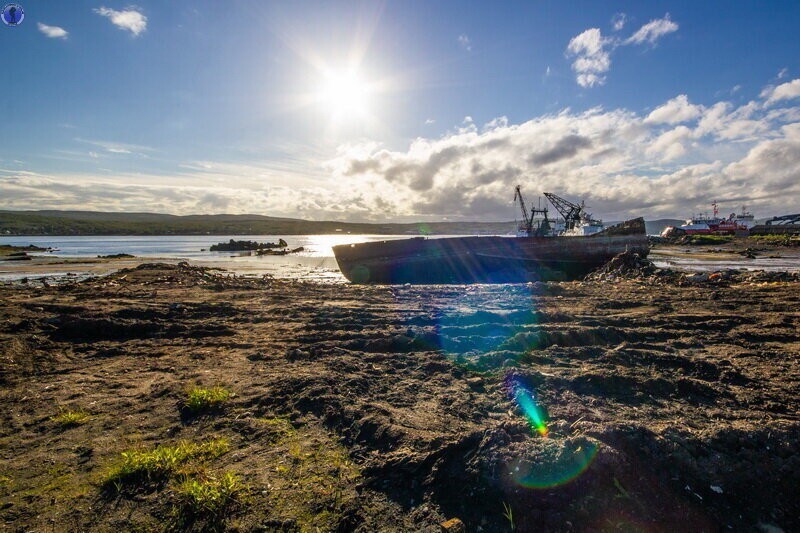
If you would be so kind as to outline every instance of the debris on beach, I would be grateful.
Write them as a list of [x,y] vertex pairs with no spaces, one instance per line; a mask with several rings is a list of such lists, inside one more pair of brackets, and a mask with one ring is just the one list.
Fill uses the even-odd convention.
[[97,254],[97,258],[104,259],[122,259],[135,258],[135,256],[127,253],[116,253],[118,254],[98,255]]
[[224,242],[212,245],[209,249],[211,251],[232,252],[230,251],[256,251],[281,248],[287,248],[288,246],[287,242],[282,238],[276,243],[260,243],[256,241],[250,241],[230,239],[228,243]]
[[639,278],[651,276],[657,271],[657,268],[651,260],[642,257],[636,252],[627,251],[615,256],[603,266],[586,276],[585,281],[606,281],[621,278]]
[[262,250],[257,250],[256,254],[260,256],[263,255],[271,255],[280,256],[285,255],[302,252],[304,251],[304,247],[301,246],[290,250],[285,249],[281,250],[274,250],[270,249]]

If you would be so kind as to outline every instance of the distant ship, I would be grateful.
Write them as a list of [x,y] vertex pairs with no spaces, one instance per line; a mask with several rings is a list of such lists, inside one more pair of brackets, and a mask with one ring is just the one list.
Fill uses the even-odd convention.
[[646,256],[649,251],[644,219],[640,217],[605,228],[584,212],[583,206],[569,202],[550,193],[544,193],[563,217],[564,227],[561,231],[548,217],[546,208],[527,210],[518,185],[514,199],[519,201],[523,217],[516,236],[495,236],[436,238],[415,238],[343,245],[332,247],[337,262],[345,278],[355,283],[399,284],[456,283],[503,283],[578,279],[602,265],[619,253],[630,251]]
[[661,237],[672,237],[682,235],[707,234],[727,235],[739,233],[745,233],[755,226],[755,222],[754,215],[746,210],[743,205],[741,214],[731,213],[728,218],[719,218],[718,203],[712,202],[713,216],[701,215],[697,215],[687,220],[679,227],[669,226],[662,231]]

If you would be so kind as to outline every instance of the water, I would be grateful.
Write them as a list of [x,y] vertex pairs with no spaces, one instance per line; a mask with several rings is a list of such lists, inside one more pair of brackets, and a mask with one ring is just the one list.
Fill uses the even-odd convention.
[[657,267],[685,271],[711,272],[732,269],[775,271],[800,271],[800,251],[796,248],[777,249],[766,252],[760,252],[753,260],[734,253],[718,252],[710,252],[706,249],[687,249],[683,247],[660,247],[652,250],[649,257]]
[[[298,278],[337,282],[346,281],[339,271],[332,249],[335,245],[407,238],[412,235],[331,234],[327,235],[268,235],[134,236],[82,236],[0,237],[0,244],[47,247],[56,248],[55,252],[30,254],[47,258],[46,264],[26,262],[0,262],[0,282],[29,277],[63,277],[69,272],[82,276],[103,274],[125,266],[130,266],[142,258],[157,260],[187,260],[200,265],[224,268],[242,275],[270,275],[282,278]],[[796,271],[800,269],[800,250],[793,249],[779,250],[763,254],[754,259],[748,259],[729,253],[705,253],[700,249],[687,249],[683,247],[660,247],[653,250],[650,256],[657,266],[689,271],[709,271],[735,268]],[[208,252],[211,245],[232,239],[262,242],[277,242],[282,237],[290,248],[304,247],[304,252],[283,256],[258,256],[243,252]],[[133,255],[138,260],[106,262],[97,261],[97,255],[110,255],[122,253]],[[448,237],[440,234],[434,238]],[[778,254],[782,257],[767,257]]]
[[[55,248],[54,252],[31,253],[30,255],[49,258],[55,268],[55,257],[73,260],[85,260],[96,259],[98,255],[129,254],[137,258],[187,260],[200,265],[224,268],[245,275],[257,275],[268,274],[283,278],[308,278],[335,281],[345,281],[338,268],[332,249],[335,245],[408,238],[412,235],[333,234],[329,235],[243,235],[159,236],[60,236],[0,237],[0,244],[24,246],[31,244],[44,248]],[[210,246],[230,239],[277,243],[279,239],[285,239],[290,249],[303,247],[304,251],[283,256],[262,256],[252,255],[248,252],[208,252]],[[45,268],[31,268],[30,262],[2,262],[0,266],[0,279],[5,281],[27,277],[64,275],[64,266],[62,261],[58,273]],[[120,263],[97,265],[92,268],[81,268],[79,263],[71,261],[75,267],[67,270],[83,275],[112,271]]]

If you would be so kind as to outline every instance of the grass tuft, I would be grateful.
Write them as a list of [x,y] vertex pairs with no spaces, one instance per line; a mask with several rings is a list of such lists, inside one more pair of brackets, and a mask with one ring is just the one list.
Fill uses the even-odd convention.
[[219,407],[231,397],[231,392],[222,387],[203,388],[201,387],[194,387],[189,390],[184,404],[186,408],[194,412],[198,412],[210,410]]
[[236,474],[228,472],[218,476],[210,475],[203,478],[187,478],[177,487],[176,492],[178,499],[183,511],[192,515],[213,514],[218,514],[236,501],[237,497],[244,491],[244,487]]
[[204,460],[213,459],[220,456],[228,451],[230,447],[228,439],[220,438],[199,443],[183,441],[171,446],[162,445],[150,450],[133,450],[121,453],[120,461],[110,469],[105,478],[105,483],[113,485],[119,488],[123,482],[133,481],[162,479],[176,473],[180,467],[193,460]]
[[63,410],[57,415],[52,416],[50,420],[55,422],[62,427],[65,428],[75,427],[82,424],[90,418],[90,414],[82,409],[76,410]]

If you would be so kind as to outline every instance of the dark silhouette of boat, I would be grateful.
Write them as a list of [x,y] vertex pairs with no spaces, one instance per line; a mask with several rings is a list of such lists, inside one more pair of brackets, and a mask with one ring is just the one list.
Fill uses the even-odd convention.
[[645,258],[649,251],[644,219],[636,218],[606,228],[601,231],[584,236],[488,236],[437,238],[425,238],[421,237],[335,246],[333,251],[342,272],[349,281],[356,283],[396,284],[403,283],[421,284],[436,283],[503,283],[578,279],[604,264],[616,255],[628,251],[634,252]]

